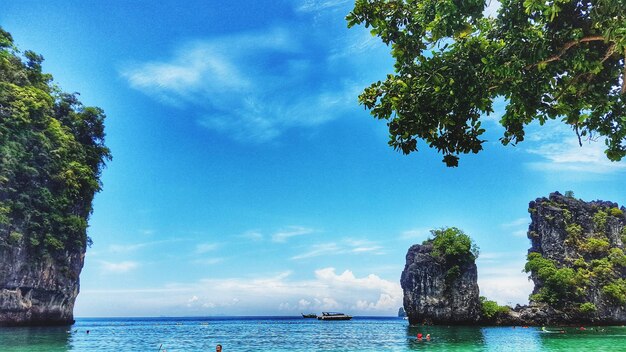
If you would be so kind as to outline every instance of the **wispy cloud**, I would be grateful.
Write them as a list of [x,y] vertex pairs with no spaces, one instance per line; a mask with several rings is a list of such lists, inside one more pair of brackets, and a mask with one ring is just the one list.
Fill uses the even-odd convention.
[[197,259],[193,260],[193,263],[199,265],[206,265],[210,266],[213,265],[218,264],[224,261],[224,258],[218,257],[212,257],[214,258],[209,258]]
[[528,217],[522,217],[500,225],[504,228],[517,228],[522,226],[526,226],[528,225],[530,221]]
[[264,236],[262,233],[256,230],[249,230],[251,231],[247,231],[242,234],[237,237],[239,237],[250,240],[255,241],[259,241],[263,240]]
[[430,235],[430,229],[424,228],[416,228],[418,229],[413,229],[402,232],[400,236],[400,239],[404,240],[421,241],[426,240]]
[[202,243],[197,245],[196,246],[195,253],[198,254],[202,254],[216,250],[218,247],[219,246],[215,243]]
[[136,269],[139,265],[137,262],[131,261],[114,262],[100,261],[101,269],[106,273],[125,273]]
[[515,219],[507,223],[503,223],[501,226],[504,230],[509,232],[515,237],[526,237],[529,223],[530,223],[530,219],[527,217],[520,217],[522,218]]
[[348,238],[339,243],[335,242],[323,243],[315,244],[310,247],[308,251],[291,257],[292,260],[299,260],[321,256],[345,254],[364,254],[364,253],[377,255],[384,254],[384,248],[376,243],[368,240],[357,240]]
[[308,228],[297,226],[292,226],[280,231],[279,231],[272,235],[272,241],[277,242],[285,242],[289,239],[293,237],[311,234],[315,232],[315,230]]
[[543,126],[532,128],[528,138],[529,145],[525,146],[528,153],[538,156],[539,160],[527,164],[530,169],[546,172],[568,173],[572,175],[581,175],[588,174],[595,175],[622,172],[626,171],[626,162],[612,162],[608,160],[604,152],[606,147],[604,137],[596,140],[585,140],[581,148],[574,132],[561,122],[551,121]]
[[183,239],[166,239],[162,240],[143,242],[139,243],[119,244],[111,244],[108,248],[109,251],[115,253],[127,253],[137,251],[149,247],[178,242],[183,241]]
[[297,9],[303,12],[317,12],[330,9],[339,8],[337,7],[345,8],[349,5],[353,4],[355,2],[352,0],[305,0]]
[[[226,35],[187,43],[180,46],[170,58],[130,65],[122,69],[120,75],[128,81],[130,86],[166,104],[178,107],[192,107],[196,112],[196,119],[200,125],[225,134],[241,141],[264,142],[274,139],[289,128],[315,126],[340,116],[347,109],[355,107],[355,98],[360,86],[351,82],[349,78],[333,75],[330,68],[315,58],[325,51],[330,55],[330,49],[320,46],[321,40],[313,38],[304,30],[291,31],[284,27],[269,29],[258,32]],[[328,76],[327,82],[320,82],[319,75]]]
[[335,243],[326,243],[324,244],[316,244],[311,247],[309,251],[299,254],[290,258],[294,260],[297,260],[327,255],[341,254],[344,250]]

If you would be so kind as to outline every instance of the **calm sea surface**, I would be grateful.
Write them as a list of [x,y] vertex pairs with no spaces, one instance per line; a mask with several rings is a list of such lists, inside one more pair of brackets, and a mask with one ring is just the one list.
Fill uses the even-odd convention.
[[[397,318],[377,318],[357,317],[350,321],[327,322],[293,317],[212,317],[208,318],[146,318],[78,319],[72,327],[58,328],[0,328],[0,352],[46,351],[126,351],[164,351],[215,351],[215,345],[219,343],[224,346],[224,352],[233,351],[626,351],[626,327],[588,328],[584,331],[569,328],[563,333],[542,332],[540,328],[482,327],[409,327],[407,321]],[[418,331],[431,334],[431,341],[417,341],[415,337]]]

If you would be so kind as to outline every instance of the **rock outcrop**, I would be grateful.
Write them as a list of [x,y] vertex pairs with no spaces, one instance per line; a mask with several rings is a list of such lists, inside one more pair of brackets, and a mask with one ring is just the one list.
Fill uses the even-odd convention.
[[[450,263],[443,258],[433,255],[433,243],[428,241],[421,245],[414,245],[408,250],[405,267],[401,277],[401,283],[404,293],[404,308],[407,314],[410,324],[449,324],[459,325],[476,323],[479,319],[480,311],[479,289],[477,283],[477,269],[474,261],[462,263],[458,265]],[[452,268],[458,266],[458,271]]]
[[42,72],[43,57],[31,51],[18,51],[10,34],[0,27],[0,161],[0,325],[55,325],[72,323],[74,302],[79,290],[79,275],[83,266],[85,251],[91,241],[87,234],[88,221],[91,214],[94,195],[101,189],[100,176],[106,161],[110,160],[110,151],[104,144],[104,112],[100,108],[83,106],[76,95],[62,92],[49,74]]
[[547,198],[539,198],[529,203],[529,210],[532,221],[529,228],[528,237],[531,241],[527,269],[535,285],[531,299],[531,305],[545,307],[533,318],[536,323],[550,322],[558,323],[626,324],[626,257],[624,253],[626,236],[626,209],[613,202],[601,201],[586,202],[554,192]]
[[403,307],[400,307],[398,311],[398,317],[402,317],[403,318],[407,316],[406,312]]
[[73,312],[74,303],[79,291],[79,275],[84,263],[84,253],[67,253],[63,260],[39,259],[30,258],[24,247],[0,247],[0,326],[41,325],[62,325],[74,323]]
[[401,278],[401,285],[404,291],[404,306],[411,324],[429,323],[436,324],[533,325],[575,325],[579,324],[626,325],[626,209],[613,202],[599,201],[586,202],[555,192],[547,198],[539,198],[531,202],[528,209],[532,219],[528,233],[531,244],[525,269],[535,284],[529,305],[506,309],[491,301],[491,313],[480,304],[476,267],[473,260],[460,265],[454,280],[450,280],[450,263],[433,254],[433,242],[427,241],[421,245],[414,245],[408,251],[406,265]]

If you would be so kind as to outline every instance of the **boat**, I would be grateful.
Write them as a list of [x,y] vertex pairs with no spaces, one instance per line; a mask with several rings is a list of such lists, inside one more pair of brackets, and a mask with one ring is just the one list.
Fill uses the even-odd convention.
[[305,318],[317,318],[317,315],[315,314],[305,314],[301,313],[302,317]]
[[352,319],[352,316],[347,315],[343,313],[333,312],[322,312],[322,315],[317,317],[318,320],[326,320],[330,321],[341,320],[348,320]]

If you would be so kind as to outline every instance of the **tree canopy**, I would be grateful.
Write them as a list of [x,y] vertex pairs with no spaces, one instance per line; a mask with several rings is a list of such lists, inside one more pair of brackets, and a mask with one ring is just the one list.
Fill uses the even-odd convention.
[[455,227],[450,227],[433,230],[431,230],[432,239],[427,240],[427,242],[432,242],[433,248],[432,256],[444,258],[448,261],[457,263],[468,262],[474,262],[477,258],[479,254],[479,249],[469,236],[467,235],[461,230]]
[[52,83],[52,76],[42,72],[43,57],[31,51],[20,52],[15,46],[11,35],[0,27],[0,246],[18,246],[26,248],[33,255],[52,255],[69,250],[84,249],[89,240],[86,233],[88,217],[91,213],[94,194],[100,190],[99,177],[105,162],[111,158],[109,150],[104,144],[104,112],[99,108],[82,106],[76,94],[65,93]]
[[570,1],[502,0],[496,18],[482,16],[487,4],[484,0],[356,0],[354,10],[347,15],[348,27],[363,24],[391,48],[391,54],[395,60],[395,72],[382,81],[375,82],[363,91],[358,100],[377,118],[388,120],[390,146],[407,154],[418,150],[418,139],[444,155],[443,160],[448,166],[458,166],[459,154],[476,153],[482,150],[484,129],[481,123],[481,116],[492,113],[495,99],[503,98],[507,106],[499,121],[506,131],[500,139],[503,145],[515,144],[524,140],[524,127],[536,120],[542,125],[550,119],[558,119],[570,126],[580,143],[585,138],[606,137],[606,156],[613,161],[621,160],[626,154],[626,66],[626,5],[623,0]]

